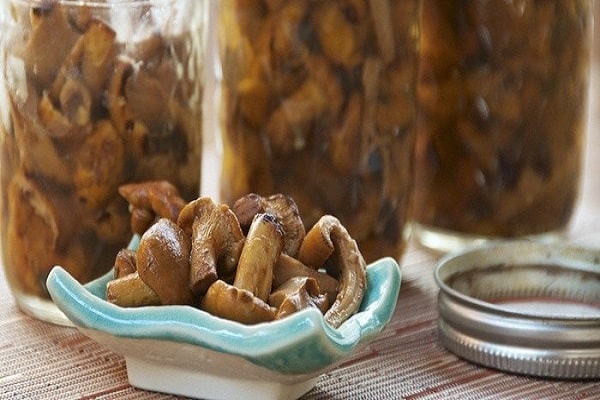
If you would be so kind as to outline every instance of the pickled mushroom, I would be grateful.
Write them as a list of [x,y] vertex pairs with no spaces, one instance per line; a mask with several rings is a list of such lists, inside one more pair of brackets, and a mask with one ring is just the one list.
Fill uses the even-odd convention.
[[325,314],[325,320],[336,328],[351,315],[357,311],[362,301],[367,284],[366,277],[366,264],[355,240],[350,236],[348,232],[338,219],[329,215],[321,217],[317,224],[323,227],[323,230],[330,239],[335,249],[327,263],[329,269],[330,267],[332,276],[339,276],[340,286],[338,294],[334,302]]
[[141,235],[154,223],[157,218],[166,218],[176,223],[179,214],[185,205],[185,201],[181,196],[177,187],[167,181],[146,181],[144,182],[126,184],[119,186],[118,191],[120,195],[128,201],[132,215],[131,220],[131,227],[133,232]]
[[75,167],[73,179],[77,199],[86,209],[97,210],[105,207],[114,196],[123,178],[125,166],[124,161],[125,148],[122,140],[110,122],[106,120],[101,120],[96,123],[93,131],[84,141],[81,146],[81,151],[78,152],[74,161]]
[[[82,243],[77,242],[67,246],[72,239],[76,228],[72,219],[67,216],[70,210],[68,197],[56,198],[56,196],[49,196],[33,181],[22,175],[15,175],[8,188],[8,205],[10,218],[6,221],[7,227],[5,249],[7,258],[5,263],[19,266],[19,270],[12,272],[17,274],[23,288],[29,293],[45,296],[47,294],[40,283],[44,280],[52,267],[57,264],[68,266],[76,266],[84,263],[85,249]],[[80,270],[72,273],[75,278],[82,280],[88,278],[93,271]],[[7,271],[9,277],[11,272]]]
[[275,311],[267,302],[271,291],[274,265],[281,252],[283,245],[283,232],[276,219],[269,214],[257,214],[253,220],[241,253],[233,286],[219,280],[211,285],[203,299],[201,308],[217,316],[247,323],[256,323],[275,319]]
[[296,255],[305,237],[305,229],[304,224],[300,216],[298,208],[293,198],[283,194],[275,194],[265,197],[254,193],[250,193],[240,198],[234,202],[232,209],[239,221],[243,229],[247,231],[257,213],[266,213],[273,214],[278,221],[284,232],[284,244],[283,253],[293,256]]
[[126,248],[120,250],[117,254],[115,258],[115,262],[113,267],[114,277],[116,279],[126,276],[137,271],[136,251]]
[[322,294],[317,282],[314,278],[304,277],[296,277],[290,279],[276,289],[269,297],[269,304],[278,309],[275,319],[280,319],[308,307],[314,307],[324,314],[329,306],[329,302],[327,294]]
[[138,272],[134,272],[108,282],[106,286],[106,300],[122,307],[134,307],[152,305],[158,305],[163,304],[157,293],[140,278]]
[[281,254],[275,266],[274,270],[273,287],[277,288],[282,285],[288,280],[299,277],[309,277],[315,279],[319,287],[321,292],[327,294],[329,300],[334,300],[337,296],[339,287],[339,283],[337,279],[329,275],[325,272],[306,265],[297,259],[285,254]]
[[212,284],[221,276],[227,276],[235,273],[244,242],[244,236],[234,213],[224,204],[216,205],[210,198],[204,197],[188,203],[181,211],[177,220],[178,225],[191,237],[190,271],[189,286],[196,295],[203,295]]
[[257,297],[266,302],[272,287],[274,265],[282,252],[284,233],[277,219],[273,215],[266,213],[260,213],[255,216],[251,225],[241,252],[234,282],[234,286],[251,291]]
[[178,225],[166,218],[161,218],[142,235],[136,255],[137,274],[158,296],[162,305],[175,304],[194,304],[195,298],[188,285],[190,265],[189,260],[191,248],[191,240]]
[[253,324],[275,320],[276,309],[252,294],[249,290],[240,289],[228,284],[221,280],[218,280],[210,286],[202,301],[201,308],[206,311],[216,316],[239,322],[246,324]]

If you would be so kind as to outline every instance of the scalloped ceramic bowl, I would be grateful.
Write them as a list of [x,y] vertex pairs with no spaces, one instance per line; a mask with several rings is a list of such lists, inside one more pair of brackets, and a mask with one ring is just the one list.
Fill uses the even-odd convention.
[[335,329],[326,324],[321,313],[315,309],[307,309],[280,320],[251,326],[218,318],[198,309],[187,306],[153,306],[134,308],[122,308],[105,301],[105,286],[112,277],[112,272],[86,285],[81,285],[61,267],[54,267],[47,280],[48,289],[56,305],[82,333],[125,357],[129,383],[138,388],[205,399],[297,399],[313,388],[321,374],[333,368],[379,334],[392,317],[400,290],[401,270],[393,258],[383,258],[367,266],[368,287],[359,311]]

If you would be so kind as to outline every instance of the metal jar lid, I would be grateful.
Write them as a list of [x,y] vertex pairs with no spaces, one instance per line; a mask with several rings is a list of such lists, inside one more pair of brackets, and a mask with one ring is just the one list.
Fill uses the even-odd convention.
[[481,365],[513,373],[545,377],[572,379],[600,378],[600,250],[596,250],[519,241],[488,245],[449,255],[442,259],[436,267],[434,277],[440,289],[438,297],[439,321],[439,339],[446,348],[460,357]]

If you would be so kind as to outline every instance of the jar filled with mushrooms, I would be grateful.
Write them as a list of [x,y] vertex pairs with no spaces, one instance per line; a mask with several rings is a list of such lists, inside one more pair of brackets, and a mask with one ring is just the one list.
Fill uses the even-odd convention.
[[532,237],[542,240],[556,240],[568,225],[578,198],[587,106],[592,24],[592,2],[588,0],[524,1],[491,1],[423,0],[421,54],[418,89],[419,113],[415,168],[415,235],[425,246],[444,251],[455,250],[471,243],[490,239]]
[[[188,200],[196,198],[200,191],[201,131],[206,1],[188,0],[93,1],[7,0],[0,3],[3,22],[0,40],[0,165],[2,258],[7,278],[19,307],[36,317],[58,323],[65,322],[49,299],[45,284],[47,273],[58,263],[83,284],[112,269],[115,256],[132,236],[128,203],[118,193],[118,187],[125,183],[152,179],[169,181],[175,190]],[[138,201],[152,201],[149,196]]]
[[411,192],[416,111],[415,99],[419,26],[420,0],[335,0],[315,1],[223,0],[220,11],[219,47],[222,70],[220,111],[223,157],[220,193],[222,201],[229,204],[246,193],[253,192],[264,195],[276,192],[288,194],[295,199],[308,227],[313,225],[321,215],[330,214],[337,216],[357,241],[368,263],[382,256],[400,257],[404,248]]

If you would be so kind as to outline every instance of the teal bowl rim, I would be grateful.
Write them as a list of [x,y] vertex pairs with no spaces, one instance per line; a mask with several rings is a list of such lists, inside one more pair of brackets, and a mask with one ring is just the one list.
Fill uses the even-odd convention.
[[112,271],[85,285],[81,284],[60,266],[53,267],[47,279],[48,290],[55,304],[77,327],[105,332],[117,337],[143,339],[156,339],[190,344],[241,357],[255,364],[282,374],[310,374],[327,368],[347,357],[359,346],[370,341],[383,330],[392,317],[396,307],[402,276],[398,263],[392,257],[385,257],[367,265],[367,290],[358,312],[352,316],[336,329],[326,323],[321,313],[315,309],[306,309],[280,320],[252,325],[246,325],[216,317],[197,308],[182,305],[127,308],[117,306],[105,300],[105,286],[113,277]]

